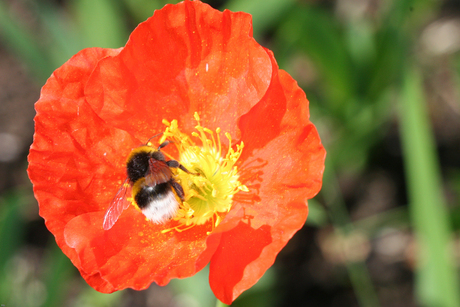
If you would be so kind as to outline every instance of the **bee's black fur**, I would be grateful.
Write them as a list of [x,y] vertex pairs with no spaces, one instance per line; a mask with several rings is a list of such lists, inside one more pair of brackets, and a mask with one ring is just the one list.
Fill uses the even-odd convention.
[[151,152],[140,152],[133,156],[127,163],[127,172],[130,182],[134,183],[138,180],[146,176],[149,170],[149,159],[153,158],[156,160],[165,161],[164,154],[159,151],[155,151]]
[[171,193],[171,186],[170,182],[166,182],[164,183],[158,184],[152,187],[148,186],[144,186],[135,196],[135,200],[140,209],[142,209],[149,205],[152,201],[156,200],[160,200],[165,197],[167,193]]

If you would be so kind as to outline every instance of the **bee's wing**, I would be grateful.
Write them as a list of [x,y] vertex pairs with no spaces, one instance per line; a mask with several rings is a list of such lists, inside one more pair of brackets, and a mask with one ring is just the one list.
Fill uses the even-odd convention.
[[128,190],[131,190],[131,186],[128,182],[128,179],[126,179],[123,184],[118,191],[110,204],[105,214],[103,224],[103,230],[107,230],[111,229],[118,219],[121,214],[125,210],[129,207],[130,203],[127,198],[128,194]]
[[169,166],[163,161],[157,160],[153,158],[149,159],[149,171],[147,175],[145,177],[145,181],[146,185],[152,187],[158,184],[165,183],[163,182],[167,182],[171,179],[172,175],[172,172]]

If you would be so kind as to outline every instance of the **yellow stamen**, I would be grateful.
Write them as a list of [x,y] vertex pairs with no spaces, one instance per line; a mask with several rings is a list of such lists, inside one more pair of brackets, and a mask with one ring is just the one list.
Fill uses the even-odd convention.
[[199,114],[195,112],[194,117],[197,122],[196,131],[192,132],[190,137],[179,130],[177,120],[168,121],[162,120],[167,127],[159,143],[163,143],[167,139],[175,145],[179,152],[179,161],[191,174],[178,170],[174,177],[183,188],[185,196],[177,215],[172,219],[178,222],[178,226],[162,231],[164,233],[174,230],[181,232],[197,225],[202,225],[212,219],[212,229],[218,226],[222,219],[219,213],[229,212],[232,206],[233,195],[241,191],[248,191],[247,187],[239,182],[238,170],[235,165],[241,154],[244,147],[243,143],[236,145],[236,149],[232,149],[232,139],[229,133],[225,133],[229,143],[227,153],[222,158],[222,148],[220,136],[221,129],[217,128],[215,132],[207,128],[201,126]]

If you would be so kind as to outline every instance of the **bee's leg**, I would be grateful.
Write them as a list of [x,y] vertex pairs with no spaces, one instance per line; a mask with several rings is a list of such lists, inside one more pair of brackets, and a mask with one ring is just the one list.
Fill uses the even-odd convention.
[[170,160],[165,163],[170,167],[177,168],[181,165],[178,161],[174,160]]
[[174,189],[176,193],[181,200],[182,201],[184,201],[184,192],[182,186],[174,180],[173,179],[169,181],[171,185]]
[[181,164],[178,161],[174,160],[170,160],[165,163],[170,167],[176,168],[180,168],[183,171],[189,174],[195,175],[199,175],[199,173],[193,173],[188,170]]

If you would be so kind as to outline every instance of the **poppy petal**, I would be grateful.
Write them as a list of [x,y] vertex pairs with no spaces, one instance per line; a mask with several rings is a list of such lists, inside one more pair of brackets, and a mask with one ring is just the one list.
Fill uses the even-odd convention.
[[[54,72],[43,88],[40,99],[36,104],[36,130],[30,152],[28,172],[40,207],[40,213],[61,248],[92,287],[106,293],[127,288],[146,289],[152,281],[164,286],[171,279],[191,276],[210,262],[210,284],[217,297],[225,303],[230,303],[242,292],[254,284],[273,263],[278,252],[304,223],[308,213],[307,200],[320,191],[325,152],[315,127],[309,120],[308,103],[304,93],[287,73],[279,69],[272,52],[260,46],[252,37],[251,16],[245,13],[219,12],[199,1],[186,1],[175,5],[167,5],[135,29],[125,47],[117,50],[93,48],[83,50]],[[194,112],[199,114],[201,125],[214,131],[218,128],[244,144],[242,155],[229,155],[230,159],[237,159],[234,179],[238,184],[230,197],[226,211],[216,211],[219,217],[202,225],[181,225],[188,229],[177,227],[177,219],[159,225],[151,223],[133,205],[123,211],[111,229],[104,231],[102,226],[106,210],[126,178],[126,157],[137,147],[165,128],[161,120],[177,119],[180,130],[189,135],[195,130]],[[223,153],[227,151],[227,145],[222,144]]]
[[[160,285],[166,285],[171,278],[181,278],[190,276],[196,273],[197,268],[197,258],[201,257],[201,263],[208,263],[210,256],[206,256],[205,249],[209,249],[208,253],[212,254],[219,240],[214,242],[210,241],[206,244],[207,235],[199,226],[195,227],[186,234],[171,232],[164,234],[159,231],[162,226],[153,224],[140,217],[141,213],[134,210],[128,210],[119,219],[112,229],[104,231],[101,226],[100,222],[103,217],[103,212],[92,212],[80,215],[71,220],[66,226],[64,232],[67,245],[75,249],[81,262],[82,270],[89,276],[99,275],[115,289],[130,287],[139,290],[147,288],[153,280]],[[100,288],[95,288],[101,292],[105,292],[106,285]],[[198,263],[199,270],[204,266]],[[133,224],[133,220],[138,222]]]
[[88,83],[86,90],[89,103],[99,116],[107,122],[136,136],[141,139],[147,139],[157,132],[163,130],[162,119],[177,119],[185,132],[193,131],[194,125],[189,119],[198,111],[203,120],[211,123],[209,128],[214,129],[218,127],[236,136],[234,119],[248,111],[265,94],[272,74],[269,55],[252,37],[252,27],[249,14],[242,13],[220,12],[198,1],[186,1],[175,5],[167,5],[135,29],[125,47],[118,56],[101,61]]
[[[240,293],[253,285],[273,263],[277,254],[294,234],[305,222],[308,212],[307,199],[313,197],[320,189],[325,156],[325,152],[315,128],[308,120],[308,103],[304,93],[287,73],[280,71],[279,76],[272,79],[271,87],[266,91],[278,94],[266,97],[245,116],[258,119],[260,111],[263,115],[268,109],[274,112],[281,109],[282,118],[275,116],[277,129],[265,131],[255,124],[242,118],[239,122],[252,128],[243,128],[243,140],[247,139],[252,140],[254,131],[264,140],[263,144],[256,142],[257,148],[253,148],[252,156],[247,157],[240,167],[243,171],[241,180],[249,187],[257,190],[256,197],[247,197],[242,200],[253,200],[249,203],[242,202],[245,213],[244,223],[223,234],[219,247],[211,260],[210,275],[211,287],[218,298],[229,305]],[[250,141],[245,141],[248,147],[252,147]],[[235,196],[235,203],[241,198]],[[230,258],[240,260],[231,262]],[[250,239],[246,236],[251,232]],[[278,129],[284,133],[277,133]],[[267,133],[265,137],[260,135]]]
[[[118,54],[119,50],[92,48],[83,50],[73,57],[65,64],[53,73],[42,90],[40,99],[35,106],[36,110],[34,142],[30,149],[28,174],[34,186],[34,194],[40,204],[40,214],[44,219],[49,230],[55,235],[57,243],[74,264],[79,266],[80,262],[74,250],[67,246],[64,239],[62,230],[69,221],[83,213],[101,210],[101,204],[109,202],[112,196],[112,191],[107,191],[107,181],[116,184],[121,174],[111,171],[116,168],[117,159],[112,159],[122,149],[117,146],[122,141],[126,144],[134,142],[126,133],[112,129],[101,129],[101,121],[86,103],[83,93],[85,82],[100,59]],[[106,153],[100,156],[99,152]]]

